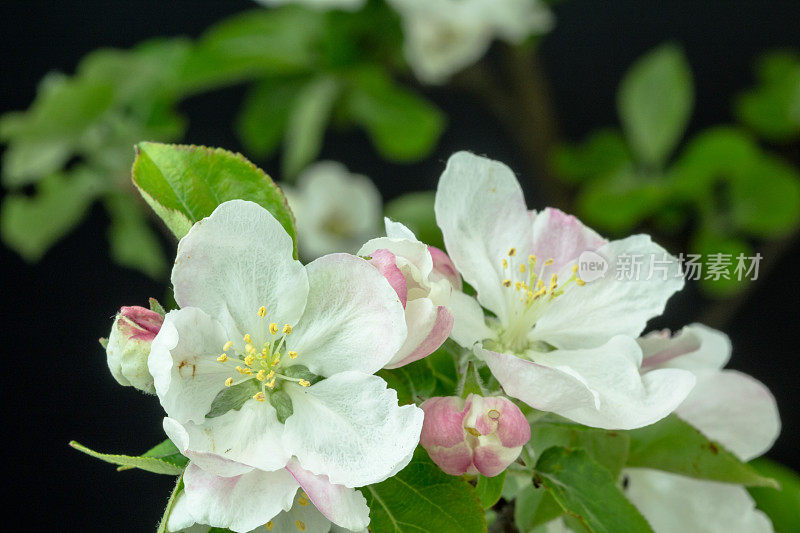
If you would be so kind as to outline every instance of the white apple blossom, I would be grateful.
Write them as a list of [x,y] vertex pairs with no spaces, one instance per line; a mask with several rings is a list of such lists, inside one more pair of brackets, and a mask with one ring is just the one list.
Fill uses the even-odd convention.
[[311,260],[330,253],[341,252],[354,253],[361,244],[379,233],[382,202],[379,191],[367,177],[349,172],[344,165],[331,161],[322,161],[309,166],[299,177],[296,188],[285,184],[281,185],[297,221],[297,228],[300,254],[306,260]]
[[[396,393],[373,373],[387,364],[406,340],[404,309],[388,281],[365,260],[346,254],[327,255],[304,266],[292,257],[292,239],[268,211],[250,201],[232,201],[221,204],[211,216],[197,223],[180,242],[172,276],[176,300],[182,309],[168,313],[150,351],[149,366],[158,396],[167,414],[163,429],[192,464],[185,480],[187,501],[205,502],[194,507],[197,522],[244,532],[291,508],[297,474],[294,468],[325,478],[325,483],[349,489],[385,480],[407,464],[419,439],[423,414],[416,406],[398,406]],[[258,499],[258,505],[232,499],[213,505],[201,494],[204,486],[216,491],[223,481],[228,492],[238,487],[243,491],[279,495]],[[244,403],[222,413],[210,413],[216,402],[242,392]]]
[[405,56],[419,79],[428,83],[443,83],[452,75],[481,58],[487,51],[493,39],[499,38],[511,43],[519,43],[529,36],[548,32],[553,23],[552,15],[543,2],[536,0],[387,0],[401,15],[404,31],[404,42]]
[[396,368],[423,358],[435,351],[449,337],[453,323],[453,317],[447,307],[453,288],[461,290],[461,279],[447,255],[439,249],[426,245],[418,240],[412,231],[403,225],[385,218],[386,236],[373,239],[364,244],[358,252],[359,256],[370,257],[370,261],[386,278],[395,290],[404,307],[408,336],[404,344],[385,368]]
[[[604,428],[627,429],[649,425],[673,411],[691,390],[695,380],[691,372],[674,368],[654,369],[640,376],[642,352],[636,341],[648,319],[663,312],[667,299],[684,285],[678,263],[645,234],[609,242],[571,216],[554,209],[528,211],[521,188],[511,170],[503,164],[460,151],[451,157],[437,187],[435,210],[448,253],[461,275],[477,292],[477,300],[455,290],[449,304],[456,320],[450,337],[485,361],[508,395],[515,397],[537,409],[553,412],[583,424]],[[609,262],[609,274],[587,284],[577,276],[577,259],[582,252],[592,250]],[[642,276],[629,280],[615,275],[619,259],[626,255],[643,257]],[[664,262],[664,275],[647,276],[648,265],[657,260]],[[487,318],[480,305],[492,312]]]
[[[644,351],[643,370],[658,368],[678,368],[690,371],[697,376],[697,385],[676,411],[680,417],[745,461],[761,455],[771,447],[780,432],[780,420],[775,399],[765,385],[745,374],[722,368],[730,359],[731,348],[729,339],[722,333],[699,324],[694,324],[684,328],[673,337],[668,331],[653,332],[638,340]],[[699,531],[711,533],[765,533],[773,531],[769,518],[758,509],[746,489],[742,486],[686,477],[663,471],[641,468],[629,468],[622,471],[628,480],[626,494],[642,513],[657,533],[670,533],[676,531]],[[568,531],[559,519],[547,526],[550,533]]]
[[265,6],[277,6],[289,4],[298,4],[317,9],[325,10],[330,9],[359,10],[365,4],[366,0],[255,0]]

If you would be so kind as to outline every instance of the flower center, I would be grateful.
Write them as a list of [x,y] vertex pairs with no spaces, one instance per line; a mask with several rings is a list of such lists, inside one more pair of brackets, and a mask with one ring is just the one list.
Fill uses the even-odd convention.
[[501,283],[504,288],[509,312],[508,321],[500,335],[500,343],[504,348],[520,353],[529,347],[528,335],[550,302],[562,294],[573,283],[578,286],[584,286],[585,282],[577,276],[578,264],[572,265],[571,276],[561,284],[556,273],[548,273],[549,268],[555,263],[551,257],[538,265],[537,257],[531,253],[526,260],[517,257],[517,249],[512,247],[501,261],[505,277]]
[[296,375],[297,373],[289,370],[295,367],[285,364],[287,356],[289,360],[297,359],[299,354],[295,351],[285,351],[286,338],[291,334],[293,329],[289,323],[280,328],[276,322],[267,323],[267,307],[261,306],[256,313],[260,319],[259,330],[253,335],[246,333],[243,338],[244,346],[243,350],[236,349],[232,340],[227,341],[223,347],[223,353],[216,359],[219,363],[229,366],[234,376],[226,378],[225,387],[231,387],[255,379],[260,385],[261,390],[253,395],[253,399],[265,403],[270,392],[276,389],[281,380],[297,383],[304,387],[310,386],[310,381]]

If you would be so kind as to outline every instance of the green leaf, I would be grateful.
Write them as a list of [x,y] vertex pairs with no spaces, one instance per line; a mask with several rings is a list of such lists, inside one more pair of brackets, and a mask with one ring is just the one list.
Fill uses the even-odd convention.
[[549,492],[543,487],[535,487],[530,484],[520,492],[515,501],[514,518],[515,524],[521,533],[527,533],[531,531],[535,528],[553,520],[564,514],[564,510]]
[[780,489],[770,488],[760,488],[752,487],[748,489],[758,508],[764,512],[771,520],[776,533],[800,533],[800,521],[798,521],[798,511],[800,511],[800,475],[784,466],[763,457],[755,460],[749,464],[763,475],[775,479],[780,485]]
[[79,168],[68,174],[60,173],[52,174],[38,184],[35,195],[29,197],[23,194],[10,194],[4,199],[0,217],[0,229],[4,242],[28,261],[35,261],[41,258],[50,247],[78,224],[98,192],[98,176],[84,168]]
[[277,417],[280,422],[283,423],[293,414],[293,406],[291,398],[286,391],[280,390],[269,393],[269,399],[270,403],[276,410]]
[[108,236],[112,256],[119,264],[136,269],[153,278],[162,278],[167,268],[167,261],[157,237],[150,228],[141,207],[129,196],[123,193],[116,193],[107,197],[104,203],[111,219],[111,225],[109,229]]
[[476,486],[476,491],[484,509],[488,509],[494,506],[501,498],[506,477],[506,472],[505,470],[498,475],[493,477],[486,477],[482,475],[478,475],[478,480]]
[[[180,468],[185,468],[188,463],[188,458],[184,456],[170,439],[165,440],[143,453],[141,457],[151,457],[163,460]],[[128,465],[124,465],[117,468],[118,471],[128,470],[135,467]]]
[[168,533],[169,531],[167,527],[168,521],[177,499],[177,497],[184,488],[183,477],[183,473],[181,473],[177,480],[174,488],[170,495],[164,512],[157,528],[156,533]]
[[166,312],[164,308],[160,302],[155,298],[151,297],[149,300],[149,304],[150,310],[155,312],[159,314],[163,317],[165,316]]
[[74,441],[72,441],[68,444],[75,449],[93,457],[109,463],[123,466],[127,466],[159,474],[178,475],[183,472],[183,468],[161,458],[140,456],[130,456],[115,454],[105,454],[94,451]]
[[736,102],[736,109],[739,119],[762,137],[777,142],[786,142],[796,138],[800,133],[800,59],[797,54],[792,52],[776,51],[767,54],[759,62],[757,70],[760,85],[741,95]]
[[278,147],[284,134],[292,107],[300,90],[308,80],[302,78],[290,77],[288,78],[269,78],[255,85],[248,94],[243,104],[236,122],[238,135],[249,153],[258,157],[267,157]]
[[423,158],[432,151],[444,128],[444,116],[435,106],[417,94],[395,84],[385,72],[377,68],[366,68],[355,72],[351,79],[352,87],[347,99],[347,108],[351,118],[366,130],[380,153],[389,160],[400,161],[411,161]]
[[482,396],[489,395],[484,387],[482,378],[479,374],[474,362],[470,361],[463,373],[458,387],[461,397],[465,399],[471,394],[474,394]]
[[551,447],[543,453],[537,461],[536,474],[543,485],[567,514],[573,517],[589,531],[597,533],[615,533],[623,531],[630,533],[652,531],[646,520],[626,498],[617,486],[616,481],[606,469],[593,461],[585,450],[571,450],[561,447]]
[[[702,266],[699,282],[702,289],[707,295],[718,298],[728,297],[741,291],[747,284],[752,282],[749,276],[744,276],[751,263],[747,258],[754,256],[753,251],[747,242],[737,237],[712,229],[708,224],[698,230],[691,240],[690,245],[691,252],[702,256],[701,262]],[[744,257],[744,269],[737,273],[737,268],[739,264],[738,256]],[[720,271],[719,276],[711,270],[711,264],[717,264],[714,268]]]
[[579,145],[565,145],[557,148],[553,157],[553,164],[558,175],[566,181],[577,183],[587,181],[610,174],[629,164],[631,160],[630,150],[620,132],[614,129],[605,129],[593,133]]
[[423,359],[430,369],[435,381],[434,388],[431,394],[433,396],[448,396],[456,393],[459,378],[457,365],[452,350],[460,350],[453,340],[448,339],[442,346],[430,355]]
[[444,250],[444,244],[442,234],[436,222],[434,211],[435,194],[432,190],[405,194],[385,204],[385,215],[395,221],[402,223],[414,232],[419,241]]
[[262,390],[258,381],[254,379],[250,380],[225,388],[219,392],[212,402],[210,410],[206,415],[206,418],[213,418],[221,416],[232,410],[238,410],[250,399],[257,393]]
[[557,446],[573,449],[584,449],[593,460],[607,469],[616,480],[625,464],[629,454],[630,438],[625,431],[608,430],[584,426],[570,422],[559,422],[537,421],[532,426],[532,435],[531,442],[538,456],[550,447]]
[[620,85],[617,100],[618,112],[627,138],[634,153],[641,162],[654,168],[662,166],[683,135],[693,107],[693,86],[690,68],[681,50],[674,45],[668,44],[659,47],[637,60],[627,72]]
[[395,369],[383,369],[377,372],[377,375],[381,377],[387,382],[388,386],[394,389],[398,392],[398,400],[400,405],[412,404],[421,399],[426,399],[432,395],[435,385],[435,378],[426,360],[422,359]]
[[378,484],[361,488],[370,509],[370,531],[374,533],[394,532],[399,533],[421,532],[440,533],[486,532],[484,513],[474,488],[461,478],[445,474],[433,463],[422,448],[418,448],[408,466],[396,475]]
[[179,239],[186,234],[192,224],[210,215],[217,206],[226,200],[241,199],[256,202],[270,212],[281,224],[294,241],[296,235],[293,217],[283,194],[270,177],[242,156],[225,150],[194,146],[145,143],[138,144],[137,155],[133,167],[133,181],[144,198]]
[[292,180],[306,166],[315,159],[321,149],[325,130],[332,111],[333,105],[340,92],[341,87],[335,79],[330,77],[319,77],[308,83],[296,96],[289,113],[285,137],[285,150],[283,162],[283,180]]
[[631,444],[627,466],[656,469],[696,478],[749,486],[776,487],[775,481],[758,473],[755,469],[743,462],[719,444],[710,440],[699,431],[673,414],[652,425],[630,431]]

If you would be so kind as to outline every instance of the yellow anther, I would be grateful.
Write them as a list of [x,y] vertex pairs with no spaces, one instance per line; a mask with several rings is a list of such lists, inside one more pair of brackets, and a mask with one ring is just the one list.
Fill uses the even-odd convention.
[[516,252],[516,248],[515,247],[511,247],[508,252],[508,256],[511,257],[515,256]]
[[572,273],[577,273],[578,269],[578,265],[576,262],[571,268]]
[[221,363],[227,362],[228,358],[227,354],[224,353],[217,357],[217,361]]
[[288,354],[291,359],[294,359],[298,357],[298,352],[294,351],[289,351]]
[[265,370],[261,369],[263,370],[259,370],[256,375],[256,379],[259,381],[264,381],[265,377]]
[[232,386],[234,381],[232,377],[228,377],[225,382],[225,386],[228,387]]
[[471,427],[467,427],[465,428],[471,435],[476,436],[481,436],[481,433],[475,428]]
[[269,328],[270,333],[273,335],[275,335],[278,331],[278,325],[275,323],[270,323]]
[[525,273],[527,269],[526,266],[527,265],[521,264],[520,263],[519,268],[520,273]]
[[238,366],[237,365],[236,370],[243,375],[252,375],[252,372],[250,368],[244,368],[240,366]]
[[580,278],[577,278],[575,281],[578,286],[585,286],[586,284],[586,282]]
[[515,287],[515,289],[518,291],[522,289],[523,283],[519,281],[518,281],[514,283]]
[[549,266],[553,264],[554,264],[554,259],[550,258],[551,259],[547,259],[544,264],[545,266]]
[[299,383],[302,387],[306,387],[310,386],[310,382],[306,380],[301,379],[299,382]]
[[287,335],[292,333],[292,326],[288,324],[285,324],[282,330],[283,333]]
[[258,310],[257,315],[262,318],[266,317],[267,311],[265,306],[261,306]]
[[272,379],[266,383],[266,386],[271,389],[275,386],[275,378]]
[[233,341],[228,340],[224,345],[222,350],[225,351],[226,351],[230,350],[233,346]]
[[255,359],[253,356],[254,355],[248,355],[244,358],[244,362],[247,366],[251,366],[254,363]]
[[508,268],[508,262],[504,257],[501,262],[504,269]]
[[298,530],[300,531],[304,531],[306,530],[306,526],[304,522],[299,520],[297,520],[295,524]]
[[489,418],[493,420],[497,420],[499,419],[501,415],[499,411],[495,409],[490,409],[487,414]]
[[273,530],[274,524],[271,520],[264,525],[264,527],[269,531]]
[[528,257],[528,261],[531,263],[535,264],[537,260],[536,256],[534,254],[530,254]]
[[545,285],[542,279],[541,278],[537,281],[536,288],[540,290],[545,288]]
[[534,298],[534,293],[531,291],[527,291],[526,296],[529,300]]
[[257,392],[252,398],[260,402],[264,402],[266,401],[266,397],[264,393],[262,392]]
[[275,367],[276,366],[280,363],[280,357],[278,356],[272,361],[271,366]]
[[503,280],[502,285],[505,287],[510,287],[512,283],[513,282],[509,279],[507,278]]
[[244,342],[247,344],[252,344],[252,339],[250,335],[251,334],[245,334],[244,338]]
[[297,503],[301,506],[308,506],[309,504],[309,500],[304,497],[299,497]]
[[256,351],[252,344],[249,344],[249,343],[245,345],[245,353],[249,355]]

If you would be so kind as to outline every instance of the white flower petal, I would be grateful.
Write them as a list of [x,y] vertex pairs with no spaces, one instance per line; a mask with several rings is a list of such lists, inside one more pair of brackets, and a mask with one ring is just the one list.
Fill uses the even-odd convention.
[[773,529],[769,519],[760,511],[755,508],[755,504],[745,488],[741,486],[683,477],[675,474],[649,469],[625,469],[629,481],[627,496],[642,513],[657,533],[688,532],[721,533],[771,533]]
[[[684,281],[679,272],[679,264],[675,258],[667,255],[666,275],[657,270],[666,252],[646,235],[637,235],[622,240],[614,241],[598,249],[597,253],[608,261],[609,267],[604,277],[588,283],[582,287],[574,285],[552,301],[537,322],[531,335],[531,339],[544,341],[557,347],[570,349],[587,348],[601,345],[617,334],[638,337],[649,319],[662,313],[670,296],[683,287]],[[639,279],[617,279],[618,268],[623,268],[624,255],[639,256],[642,263]],[[651,265],[655,269],[651,279],[647,279]]]
[[656,368],[680,368],[693,371],[699,371],[707,369],[722,369],[731,357],[731,343],[729,338],[723,333],[698,323],[684,327],[681,331],[670,337],[668,332],[653,332],[640,338],[639,343],[644,353],[643,367]]
[[453,324],[453,316],[445,306],[435,306],[429,298],[420,298],[408,302],[405,311],[408,336],[404,344],[385,368],[397,368],[425,357],[440,347],[450,334]]
[[[167,528],[169,532],[182,532],[187,533],[188,531],[199,530],[205,533],[209,530],[207,526],[195,525],[195,521],[190,511],[185,493],[181,492],[177,498],[168,519]],[[199,529],[204,527],[206,529]]]
[[296,460],[292,460],[286,467],[298,482],[316,508],[330,521],[349,530],[358,530],[365,529],[369,523],[369,510],[364,497],[360,492],[354,489],[330,483],[328,477],[323,475],[316,475],[302,468]]
[[253,467],[223,457],[217,453],[195,449],[196,443],[192,443],[188,432],[182,424],[173,418],[165,417],[163,421],[163,428],[166,434],[173,442],[182,454],[190,458],[194,464],[208,472],[225,477],[231,477],[241,475],[252,471]]
[[513,247],[526,256],[532,248],[533,235],[531,214],[527,210],[522,190],[512,171],[505,164],[464,152],[459,152],[450,157],[438,185],[435,204],[435,212],[438,225],[442,230],[447,252],[465,280],[476,289],[479,302],[498,316],[503,323],[507,323],[508,305],[502,282],[505,277],[502,268],[501,261]]
[[[404,263],[409,263],[415,267],[417,276],[422,280],[427,280],[433,268],[433,263],[432,258],[427,246],[419,241],[402,238],[403,239],[384,237],[380,237],[371,240],[364,244],[359,250],[357,255],[362,257],[371,256],[376,250],[383,249],[388,250]],[[403,263],[397,265],[402,269]]]
[[[272,405],[249,399],[239,410],[232,410],[220,416],[206,419],[203,424],[186,423],[182,425],[182,432],[178,431],[184,444],[181,448],[185,455],[200,464],[202,460],[195,455],[215,454],[219,457],[266,471],[276,470],[285,466],[290,457],[283,447],[281,442],[284,426],[278,421],[275,409]],[[203,468],[219,475],[231,475],[202,464]]]
[[391,239],[405,239],[419,242],[414,233],[402,223],[394,221],[387,217],[384,217],[384,221],[386,236]]
[[735,370],[706,370],[696,371],[697,385],[676,411],[678,415],[701,431],[708,437],[720,443],[743,460],[747,461],[762,454],[771,448],[780,433],[781,423],[776,401],[767,387],[756,379]]
[[231,338],[254,332],[258,326],[257,310],[262,306],[266,306],[270,322],[295,324],[300,317],[305,306],[308,284],[305,270],[300,262],[293,259],[293,242],[280,224],[266,209],[252,202],[235,200],[223,203],[207,218],[197,222],[180,242],[172,276],[176,300],[181,307],[191,306],[200,308],[223,324]]
[[287,470],[283,469],[272,472],[255,470],[249,473],[233,477],[219,477],[206,472],[191,462],[184,473],[186,509],[196,522],[214,527],[228,528],[238,533],[245,533],[268,522],[281,512],[291,509],[294,497],[299,485]]
[[477,300],[460,291],[453,290],[450,299],[449,308],[454,317],[454,323],[450,336],[457,343],[463,347],[470,348],[476,343],[482,340],[495,337],[494,332],[486,325],[484,312]]
[[694,384],[695,378],[690,372],[676,369],[655,370],[641,377],[638,370],[641,354],[638,346],[632,338],[617,336],[600,348],[576,350],[557,350],[546,353],[528,353],[533,362],[510,355],[493,352],[479,348],[475,350],[487,363],[507,394],[516,397],[536,409],[552,412],[586,425],[609,429],[631,429],[652,424],[672,412],[686,397]]
[[202,423],[215,397],[224,387],[224,382],[231,374],[230,368],[221,364],[216,360],[227,338],[225,330],[221,324],[198,308],[185,308],[167,313],[161,329],[152,344],[148,362],[148,369],[154,379],[154,385],[161,404],[169,416],[182,422],[191,421]]
[[299,352],[297,363],[307,366],[313,373],[329,376],[344,370],[355,370],[372,374],[391,360],[406,338],[406,328],[403,308],[396,292],[378,270],[364,260],[347,254],[332,254],[315,260],[307,266],[310,289],[305,312],[287,341],[288,349]]
[[318,475],[327,475],[332,483],[353,487],[363,486],[385,480],[418,444],[424,413],[414,405],[398,406],[396,391],[387,388],[386,383],[379,377],[349,371],[337,374],[310,387],[287,386],[286,390],[292,398],[294,414],[287,419],[284,437],[286,446],[298,459],[302,467]]
[[535,217],[533,228],[533,250],[539,261],[553,260],[551,271],[559,272],[570,263],[578,258],[582,252],[596,250],[608,242],[591,229],[584,225],[575,217],[553,208],[546,208]]

